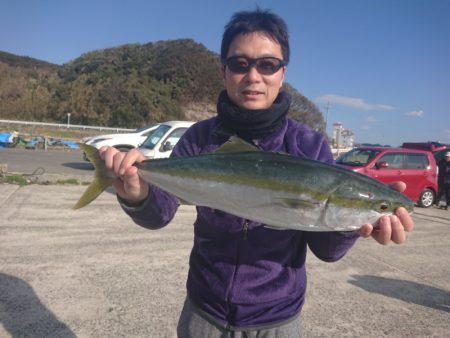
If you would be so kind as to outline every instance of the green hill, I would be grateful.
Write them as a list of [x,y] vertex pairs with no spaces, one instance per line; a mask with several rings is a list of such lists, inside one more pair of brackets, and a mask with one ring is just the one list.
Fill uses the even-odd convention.
[[[190,39],[183,39],[142,44],[133,44],[89,52],[72,61],[60,66],[31,58],[0,52],[0,117],[4,119],[28,120],[64,123],[69,112],[72,124],[98,125],[133,128],[153,122],[177,119],[198,120],[212,116],[215,112],[216,99],[223,86],[219,70],[220,64],[218,55],[208,50],[202,45]],[[291,116],[318,129],[323,129],[324,123],[323,116],[317,107],[287,83],[284,88],[293,95],[294,101],[290,112]]]

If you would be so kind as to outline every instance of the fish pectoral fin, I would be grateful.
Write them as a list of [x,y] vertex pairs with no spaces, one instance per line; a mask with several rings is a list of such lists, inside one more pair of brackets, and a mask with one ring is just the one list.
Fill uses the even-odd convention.
[[274,202],[287,208],[294,209],[313,209],[317,208],[320,204],[319,202],[314,202],[312,201],[295,198],[288,197],[284,198],[285,197],[279,197],[274,200]]
[[260,149],[236,136],[231,136],[230,139],[221,146],[215,151],[218,153],[233,153],[240,152],[257,151],[261,151]]

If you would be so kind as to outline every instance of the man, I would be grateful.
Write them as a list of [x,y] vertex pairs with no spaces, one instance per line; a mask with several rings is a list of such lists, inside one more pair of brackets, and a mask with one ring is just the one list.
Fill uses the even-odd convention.
[[[400,207],[395,215],[379,218],[376,229],[370,224],[363,225],[358,232],[339,232],[319,233],[290,230],[280,231],[266,228],[263,224],[204,207],[197,207],[197,218],[194,225],[194,243],[190,258],[186,300],[178,325],[178,336],[183,337],[218,337],[233,336],[300,337],[300,312],[304,302],[306,289],[305,259],[308,247],[320,259],[331,262],[342,258],[360,236],[373,238],[380,243],[402,243],[405,239],[405,232],[412,230],[413,222],[406,210]],[[172,157],[214,152],[234,134],[266,151],[279,151],[302,157],[332,163],[333,158],[325,136],[286,117],[291,99],[289,94],[280,91],[285,77],[289,60],[289,44],[286,24],[281,18],[269,11],[237,12],[225,27],[221,45],[222,73],[225,89],[218,97],[217,116],[197,123],[188,130],[173,150]],[[133,164],[145,160],[138,150],[122,153],[113,148],[101,148],[100,153],[107,167],[120,177],[114,183],[122,208],[137,224],[154,230],[167,225],[175,215],[178,205],[175,198],[156,187],[150,186],[140,179]]]
[[446,203],[444,207],[447,211],[450,203],[450,151],[447,151],[443,159],[438,163],[438,194],[436,198],[436,206],[440,207],[439,206],[441,200],[443,195]]

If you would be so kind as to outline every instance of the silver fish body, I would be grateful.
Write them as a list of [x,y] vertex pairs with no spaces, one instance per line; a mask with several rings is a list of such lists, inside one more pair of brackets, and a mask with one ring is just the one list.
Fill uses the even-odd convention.
[[238,153],[218,153],[181,158],[165,159],[145,162],[139,166],[140,176],[145,180],[189,203],[221,210],[244,218],[256,221],[278,228],[317,231],[345,231],[359,229],[363,224],[373,223],[382,215],[392,213],[398,206],[403,206],[412,212],[412,203],[406,196],[391,189],[387,186],[366,176],[342,168],[316,161],[307,160],[287,155],[267,152],[240,152]]
[[[311,231],[346,231],[355,230],[368,223],[373,223],[383,215],[393,213],[400,205],[412,213],[414,205],[406,196],[371,178],[330,164],[279,153],[259,151],[235,137],[227,144],[214,153],[184,157],[150,160],[137,164],[141,178],[175,196],[181,201],[220,210],[279,229],[291,229]],[[80,199],[76,208],[82,207],[94,199],[101,191],[95,187],[96,193],[87,191]],[[87,152],[88,156],[95,156],[95,151],[91,149]],[[103,162],[93,159],[97,167],[101,167]],[[106,174],[97,174],[99,181]],[[106,179],[104,185],[111,183]]]

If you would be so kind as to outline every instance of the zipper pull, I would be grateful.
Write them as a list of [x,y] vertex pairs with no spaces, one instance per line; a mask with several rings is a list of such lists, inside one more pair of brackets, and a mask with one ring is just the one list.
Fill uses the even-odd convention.
[[242,231],[243,233],[243,239],[246,240],[247,240],[247,235],[249,224],[249,220],[245,220],[245,222],[244,222]]

